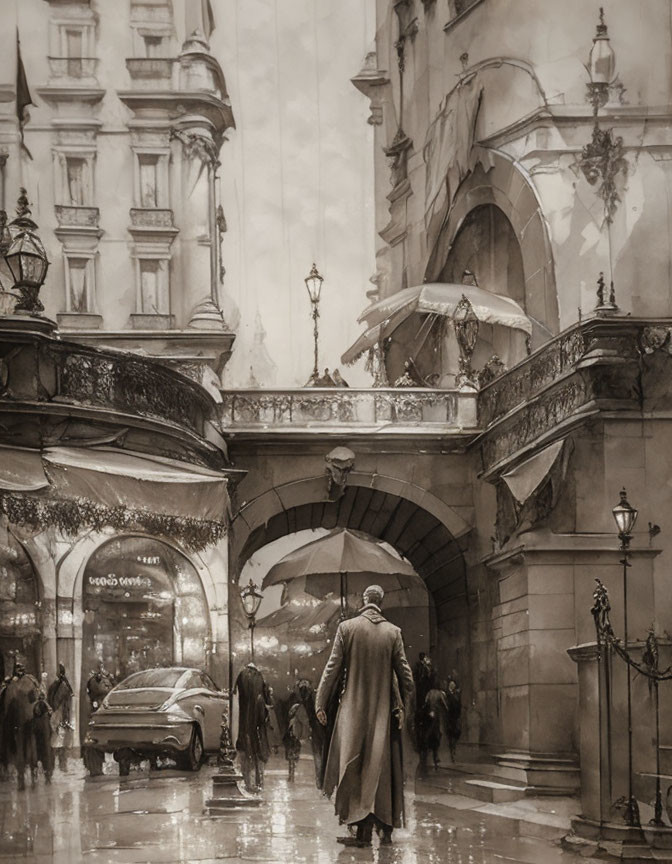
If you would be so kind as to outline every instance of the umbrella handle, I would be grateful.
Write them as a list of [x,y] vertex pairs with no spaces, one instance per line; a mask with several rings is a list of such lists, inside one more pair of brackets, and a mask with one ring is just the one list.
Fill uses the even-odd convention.
[[347,604],[347,572],[341,570],[340,575],[341,613],[341,620],[345,620],[346,616]]

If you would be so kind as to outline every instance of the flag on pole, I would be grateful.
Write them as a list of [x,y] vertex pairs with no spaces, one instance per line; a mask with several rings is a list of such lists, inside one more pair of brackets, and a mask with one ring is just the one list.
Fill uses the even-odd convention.
[[213,10],[210,0],[187,0],[186,7],[186,23],[187,37],[191,36],[194,32],[199,31],[203,34],[207,41],[215,27],[215,22]]
[[17,52],[16,87],[16,109],[20,135],[20,142],[28,157],[32,160],[33,158],[24,141],[24,126],[28,118],[26,114],[27,105],[34,105],[29,89],[25,69],[21,57],[19,31],[17,27],[16,36]]

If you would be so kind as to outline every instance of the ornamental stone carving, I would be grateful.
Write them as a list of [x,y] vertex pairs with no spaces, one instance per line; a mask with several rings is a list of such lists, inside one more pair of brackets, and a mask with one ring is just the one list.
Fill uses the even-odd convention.
[[355,461],[355,455],[353,451],[346,447],[341,447],[335,448],[325,456],[325,468],[328,478],[328,496],[331,501],[337,500],[343,496],[346,487],[348,476],[354,465]]

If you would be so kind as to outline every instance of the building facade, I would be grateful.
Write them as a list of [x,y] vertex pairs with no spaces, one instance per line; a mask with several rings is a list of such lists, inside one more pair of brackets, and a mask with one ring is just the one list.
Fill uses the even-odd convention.
[[[47,315],[58,322],[60,331],[86,344],[133,349],[180,364],[194,376],[217,384],[235,338],[221,311],[223,274],[221,243],[225,225],[216,189],[221,149],[227,134],[235,125],[222,68],[211,54],[208,39],[214,23],[201,2],[129,2],[116,7],[110,3],[37,1],[16,6],[16,32],[8,27],[3,37],[3,56],[17,58],[16,34],[23,36],[22,53],[32,104],[19,119],[10,84],[0,127],[4,189],[3,207],[10,211],[19,186],[27,187],[52,265],[43,298]],[[8,62],[4,72],[10,82],[17,67]]]

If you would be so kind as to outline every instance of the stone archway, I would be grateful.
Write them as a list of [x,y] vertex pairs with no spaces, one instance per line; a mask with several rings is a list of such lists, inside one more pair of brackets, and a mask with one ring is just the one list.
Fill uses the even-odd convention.
[[559,317],[554,262],[548,228],[537,194],[529,177],[521,166],[503,153],[491,149],[477,148],[480,157],[473,170],[460,185],[446,214],[431,253],[424,278],[427,282],[440,281],[455,243],[461,231],[477,208],[492,206],[507,219],[519,247],[523,273],[523,286],[520,297],[513,298],[520,300],[528,315],[536,322],[538,332],[533,333],[533,345],[559,332]]
[[242,610],[237,581],[244,564],[256,550],[281,537],[307,529],[345,527],[353,528],[388,543],[409,561],[424,581],[436,611],[436,626],[432,642],[437,664],[444,672],[458,671],[468,692],[471,684],[470,653],[470,620],[464,552],[470,528],[456,512],[430,493],[413,484],[393,478],[352,472],[344,495],[337,501],[325,500],[325,477],[311,478],[269,490],[243,507],[232,525],[232,552],[229,609],[232,632],[247,626]]

